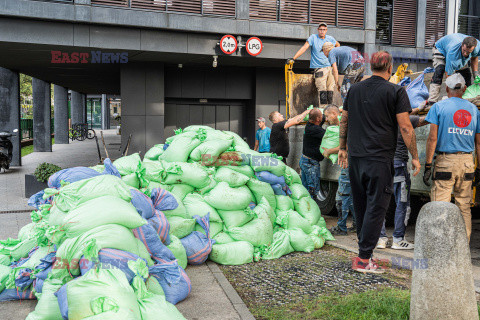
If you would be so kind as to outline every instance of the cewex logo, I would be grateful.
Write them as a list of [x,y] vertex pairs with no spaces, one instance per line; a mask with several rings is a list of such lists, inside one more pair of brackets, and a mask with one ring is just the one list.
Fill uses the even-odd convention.
[[58,51],[51,51],[51,63],[60,64],[84,64],[88,63],[97,64],[121,64],[128,63],[128,52],[105,52],[97,50],[98,51],[84,52],[71,52],[73,53]]

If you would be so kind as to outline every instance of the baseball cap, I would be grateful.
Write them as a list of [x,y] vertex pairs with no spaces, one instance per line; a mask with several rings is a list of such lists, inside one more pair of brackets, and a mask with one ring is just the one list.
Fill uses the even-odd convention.
[[259,117],[255,120],[261,122],[265,122],[266,121],[265,118],[261,117]]
[[318,28],[322,26],[327,27],[328,29],[328,25],[324,22],[321,22],[318,26]]
[[455,73],[447,78],[446,83],[447,87],[448,87],[451,89],[459,89],[464,88],[466,84],[465,80],[461,74],[457,73]]

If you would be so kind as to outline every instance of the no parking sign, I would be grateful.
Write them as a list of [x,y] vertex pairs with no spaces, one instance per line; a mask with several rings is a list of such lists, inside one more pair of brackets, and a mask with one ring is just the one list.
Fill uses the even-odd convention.
[[252,56],[256,56],[260,54],[263,48],[263,45],[261,40],[257,37],[252,37],[248,39],[246,43],[246,49],[248,53]]
[[220,41],[220,47],[223,53],[230,55],[231,54],[237,50],[238,44],[236,39],[231,35],[226,35],[222,37]]

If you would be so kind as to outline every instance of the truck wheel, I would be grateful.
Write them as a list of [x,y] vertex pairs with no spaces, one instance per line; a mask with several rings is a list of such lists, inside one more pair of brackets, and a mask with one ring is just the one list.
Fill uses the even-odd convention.
[[338,183],[330,181],[320,181],[320,191],[317,197],[317,203],[321,211],[321,215],[337,215],[335,204],[335,200],[336,194],[338,187]]

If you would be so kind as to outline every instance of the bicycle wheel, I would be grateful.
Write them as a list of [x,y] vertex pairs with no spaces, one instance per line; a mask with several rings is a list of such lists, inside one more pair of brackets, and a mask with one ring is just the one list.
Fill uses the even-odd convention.
[[87,135],[87,134],[86,130],[81,130],[78,132],[77,139],[79,141],[84,141],[86,139]]
[[94,130],[92,129],[88,129],[87,138],[91,140],[92,138],[93,140],[96,134]]

